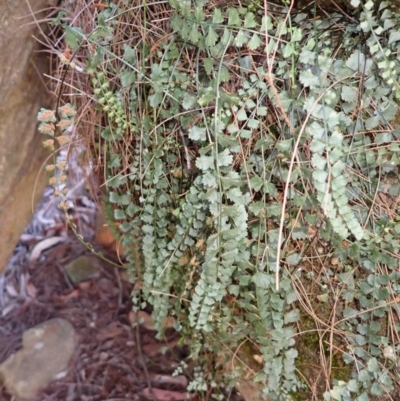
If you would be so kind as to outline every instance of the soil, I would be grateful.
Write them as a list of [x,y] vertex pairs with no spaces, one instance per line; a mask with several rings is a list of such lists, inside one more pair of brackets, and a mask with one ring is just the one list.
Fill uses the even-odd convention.
[[[51,187],[46,188],[32,220],[21,237],[5,270],[0,276],[0,364],[22,347],[22,332],[49,319],[58,317],[66,319],[75,327],[78,345],[66,376],[53,382],[39,394],[35,401],[111,401],[134,400],[171,401],[198,400],[221,399],[235,401],[243,401],[242,397],[234,391],[229,392],[209,386],[207,392],[199,394],[189,394],[186,390],[196,367],[196,361],[188,361],[189,349],[179,343],[180,335],[171,328],[167,328],[163,340],[157,340],[155,331],[149,329],[150,316],[143,325],[131,324],[138,321],[138,315],[132,312],[131,292],[133,288],[126,269],[117,267],[122,264],[118,253],[99,232],[98,204],[102,193],[94,193],[89,189],[97,186],[85,185],[86,177],[92,177],[91,171],[82,170],[78,165],[74,152],[69,156],[68,183],[69,191],[67,197],[71,206],[69,213],[79,235],[98,252],[102,253],[105,260],[98,258],[99,273],[90,279],[75,285],[71,283],[63,267],[83,255],[93,255],[66,223],[66,216],[58,207],[59,201]],[[2,385],[0,380],[0,401],[18,401]],[[184,362],[188,362],[176,377],[174,373]],[[59,156],[62,160],[67,158],[67,151],[62,150]]]
[[[18,269],[19,279],[25,275],[25,284],[26,297],[22,296],[10,280],[6,287],[8,292],[17,294],[15,301],[18,305],[10,312],[0,316],[0,363],[21,347],[21,336],[25,330],[51,318],[58,317],[64,318],[71,322],[77,332],[78,346],[67,376],[50,384],[39,396],[38,400],[94,401],[107,400],[111,401],[124,400],[155,399],[161,400],[184,399],[187,381],[184,377],[176,378],[171,376],[181,361],[188,356],[188,349],[177,346],[179,335],[169,328],[166,333],[164,342],[155,340],[155,332],[139,327],[133,327],[129,319],[129,313],[132,309],[130,294],[133,285],[124,280],[124,271],[104,261],[101,261],[100,277],[72,286],[62,267],[79,256],[90,253],[72,234],[67,242],[57,245],[46,252],[45,259],[35,263],[29,263]],[[0,401],[13,400],[12,396],[3,388],[0,392]],[[107,250],[102,250],[107,258],[114,258],[113,254],[107,254]]]

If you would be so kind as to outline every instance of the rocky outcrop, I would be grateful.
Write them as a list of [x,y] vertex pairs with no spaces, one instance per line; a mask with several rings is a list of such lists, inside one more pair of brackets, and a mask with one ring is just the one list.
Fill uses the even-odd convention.
[[47,178],[44,173],[39,174],[40,169],[48,154],[42,147],[41,138],[37,132],[36,114],[41,107],[50,106],[51,96],[46,87],[42,76],[50,64],[45,52],[39,52],[40,46],[37,40],[32,36],[41,37],[40,29],[32,16],[33,12],[37,19],[43,18],[45,14],[38,11],[49,7],[50,0],[0,0],[0,52],[2,59],[0,73],[0,86],[1,90],[0,103],[0,254],[0,271],[4,268],[23,230],[32,217],[32,207],[41,195]]

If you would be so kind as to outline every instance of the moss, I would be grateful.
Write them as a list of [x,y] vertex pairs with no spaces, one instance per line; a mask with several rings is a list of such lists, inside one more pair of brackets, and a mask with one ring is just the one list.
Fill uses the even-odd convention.
[[240,348],[238,352],[238,356],[243,363],[245,364],[245,368],[249,367],[251,369],[256,372],[258,372],[262,369],[263,365],[258,362],[257,361],[254,357],[255,355],[259,354],[259,351],[252,345],[250,341],[246,341]]
[[[300,320],[300,328],[299,332],[302,333],[298,338],[296,344],[296,348],[299,354],[295,364],[300,374],[298,375],[309,381],[309,385],[317,392],[318,399],[322,399],[322,395],[326,389],[326,379],[322,364],[321,355],[321,340],[318,328],[312,316],[304,314]],[[351,379],[352,368],[350,365],[346,365],[342,357],[342,353],[335,351],[342,348],[343,344],[337,343],[338,339],[335,335],[334,351],[331,356],[327,337],[323,338],[322,345],[325,359],[331,364],[331,375],[328,380],[331,384],[335,380],[347,381]],[[330,315],[332,311],[332,304],[316,304],[316,312],[321,320],[329,321]],[[309,401],[312,397],[310,387],[305,389],[292,395],[296,401]]]
[[334,379],[340,381],[349,381],[351,378],[352,369],[350,365],[345,364],[345,363],[340,353],[332,356],[332,379]]

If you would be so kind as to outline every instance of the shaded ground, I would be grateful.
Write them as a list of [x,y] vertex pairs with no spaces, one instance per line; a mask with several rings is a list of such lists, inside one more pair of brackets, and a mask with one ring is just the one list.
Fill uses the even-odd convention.
[[[149,388],[181,391],[182,394],[175,393],[175,399],[183,399],[186,382],[185,377],[170,377],[186,353],[177,345],[177,333],[167,332],[165,343],[154,340],[154,332],[146,330],[141,327],[138,334],[129,321],[131,284],[124,280],[124,272],[101,260],[100,276],[73,287],[63,270],[64,265],[78,256],[89,253],[76,239],[70,238],[67,242],[46,251],[46,260],[26,266],[26,273],[30,276],[26,287],[31,294],[20,305],[5,316],[0,317],[0,363],[19,348],[23,331],[37,324],[54,317],[61,317],[70,321],[76,329],[79,344],[67,376],[51,384],[40,396],[39,400],[129,400],[152,398]],[[0,400],[12,400],[11,396],[3,389],[0,393]],[[158,393],[157,399],[172,399],[168,393]],[[164,347],[168,347],[165,355],[161,352]],[[9,286],[8,291],[13,292]]]
[[[87,281],[73,285],[63,269],[66,265],[80,256],[92,255],[67,226],[64,213],[58,208],[59,199],[55,197],[53,188],[47,187],[32,220],[19,241],[4,273],[0,275],[0,364],[20,348],[23,331],[52,318],[59,317],[68,320],[76,329],[78,345],[66,376],[52,383],[39,394],[36,401],[101,401],[138,400],[178,401],[186,399],[196,401],[201,396],[186,393],[186,388],[196,366],[192,364],[186,368],[182,374],[176,377],[172,374],[188,354],[188,349],[178,345],[179,335],[171,329],[167,329],[164,341],[155,340],[156,332],[147,329],[149,321],[140,326],[132,325],[132,321],[137,321],[137,315],[133,314],[130,295],[132,287],[125,269],[120,269],[98,258],[99,273]],[[104,247],[110,239],[99,236],[99,227],[96,223],[97,206],[94,201],[98,194],[94,195],[88,190],[85,177],[90,176],[90,170],[83,173],[72,153],[69,157],[70,168],[68,172],[68,199],[71,206],[70,212],[78,233],[107,259],[120,264],[114,251]],[[218,390],[209,388],[200,398],[207,400],[212,398],[212,391],[217,392],[221,399],[241,401],[241,397],[235,393],[223,394]],[[0,384],[0,401],[16,401]],[[65,151],[60,151],[60,158],[66,158]],[[96,244],[95,238],[102,242]]]
[[[185,376],[171,377],[174,371],[187,354],[187,350],[177,346],[179,336],[169,328],[164,341],[156,341],[154,331],[133,327],[132,303],[130,297],[132,286],[128,281],[126,271],[98,258],[99,272],[91,279],[76,285],[72,284],[65,273],[64,267],[81,255],[91,255],[86,247],[78,240],[65,223],[65,215],[57,207],[59,199],[53,196],[53,188],[47,188],[32,220],[22,236],[4,273],[0,275],[0,364],[21,347],[22,334],[25,330],[54,317],[66,318],[74,327],[77,334],[78,345],[66,377],[51,383],[38,397],[37,401],[51,400],[74,401],[106,401],[151,399],[163,401],[182,400],[187,396],[186,389],[188,380]],[[68,198],[71,202],[71,213],[79,233],[108,259],[116,261],[115,253],[95,244],[96,216],[97,208],[85,185],[83,176],[76,164],[70,173]],[[0,381],[0,401],[8,401],[14,398],[2,387]]]

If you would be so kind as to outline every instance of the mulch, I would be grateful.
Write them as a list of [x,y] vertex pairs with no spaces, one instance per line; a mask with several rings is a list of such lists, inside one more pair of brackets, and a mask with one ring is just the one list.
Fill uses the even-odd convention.
[[[23,331],[51,318],[60,317],[69,320],[77,331],[78,347],[71,363],[67,376],[50,384],[39,396],[38,400],[89,401],[106,401],[153,399],[172,400],[170,392],[161,390],[175,391],[178,399],[184,396],[186,383],[185,378],[181,376],[181,381],[171,376],[174,371],[188,354],[188,349],[177,346],[178,334],[171,329],[167,330],[164,342],[155,340],[155,332],[133,327],[129,319],[129,313],[132,309],[130,294],[133,286],[124,279],[124,271],[102,260],[100,277],[73,286],[63,272],[63,266],[78,256],[91,253],[72,234],[65,243],[59,244],[45,252],[45,261],[41,257],[38,262],[27,264],[18,274],[25,274],[26,297],[16,296],[17,307],[4,316],[0,316],[0,363],[21,347],[21,339]],[[13,400],[12,396],[0,387],[0,401]],[[107,258],[114,258],[113,254],[107,254],[107,250],[100,249]],[[14,293],[8,284],[8,292]]]
[[[22,347],[22,332],[49,319],[58,317],[66,319],[74,326],[77,337],[77,348],[65,377],[54,381],[40,393],[36,401],[120,401],[124,400],[181,401],[185,399],[192,401],[213,399],[213,391],[230,401],[242,401],[241,396],[235,392],[209,388],[205,394],[187,394],[186,389],[197,363],[188,359],[189,347],[179,345],[179,333],[168,327],[162,340],[157,340],[155,331],[145,329],[143,325],[132,325],[132,309],[131,292],[133,288],[125,269],[116,267],[121,264],[115,252],[96,242],[96,220],[98,199],[85,184],[87,176],[91,177],[91,171],[82,172],[73,153],[69,158],[68,200],[72,206],[70,212],[78,233],[110,262],[99,259],[100,274],[90,280],[73,286],[64,271],[66,265],[80,256],[92,254],[79,240],[66,223],[65,214],[58,207],[59,200],[51,187],[46,188],[32,220],[21,237],[4,272],[0,274],[0,364]],[[2,387],[0,380],[0,401],[18,401]],[[184,360],[188,363],[178,376],[172,375]],[[66,150],[61,150],[59,157],[67,158]]]

